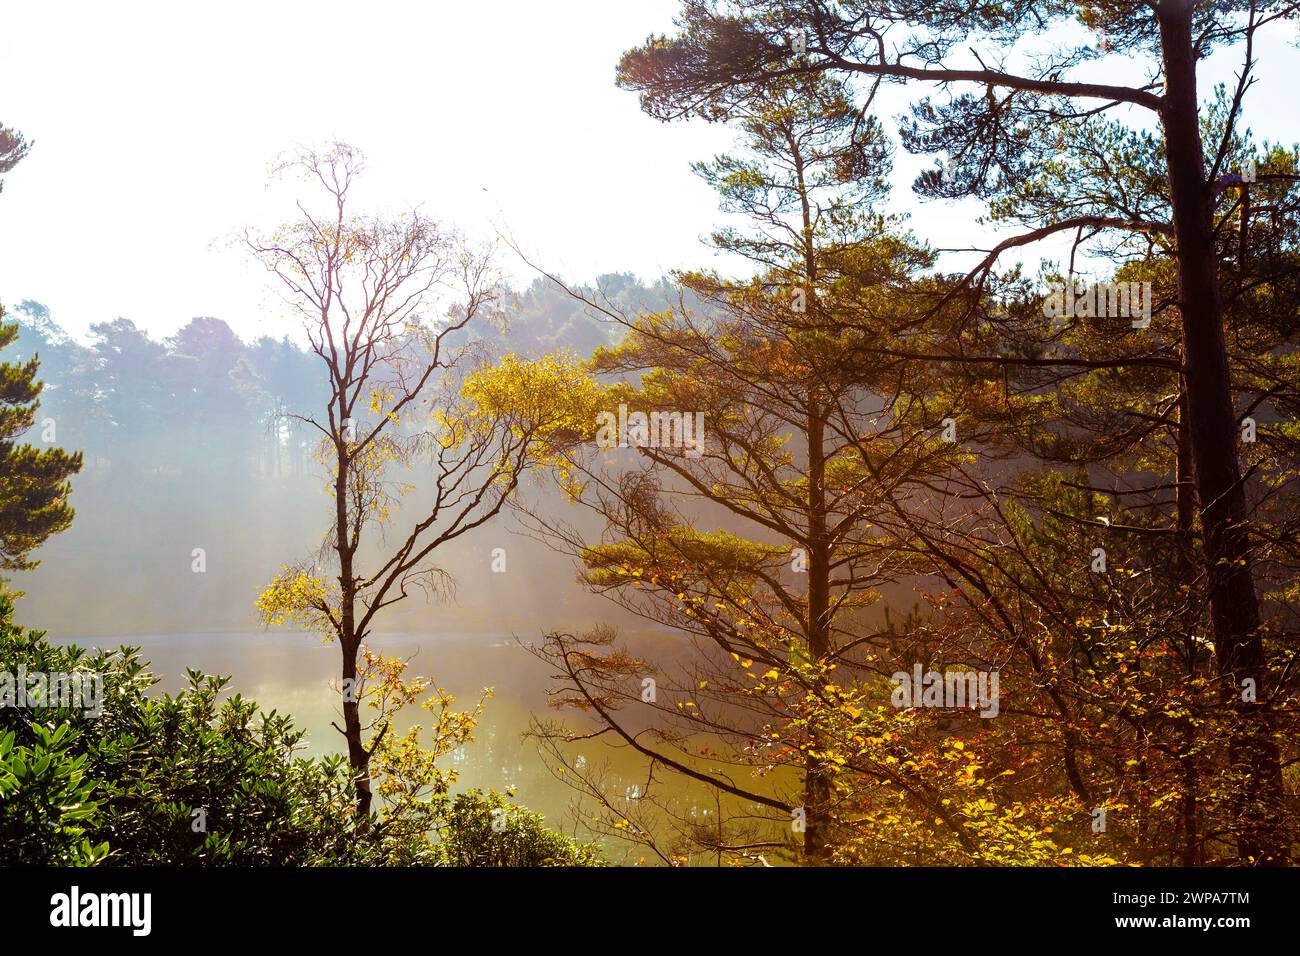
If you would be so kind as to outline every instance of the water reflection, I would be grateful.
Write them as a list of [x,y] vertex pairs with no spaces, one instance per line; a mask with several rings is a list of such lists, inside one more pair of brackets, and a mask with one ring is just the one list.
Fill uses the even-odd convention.
[[[442,765],[454,767],[459,777],[456,788],[514,788],[519,802],[544,816],[549,826],[588,840],[592,837],[573,810],[577,794],[545,766],[534,741],[523,736],[534,716],[552,720],[558,715],[547,707],[546,691],[551,669],[510,636],[475,633],[420,634],[407,632],[373,635],[367,643],[375,652],[410,660],[407,676],[426,676],[455,696],[457,709],[471,709],[485,687],[494,689],[472,742],[444,756]],[[233,677],[228,691],[254,699],[263,710],[292,714],[297,725],[306,730],[305,750],[314,755],[345,752],[342,736],[330,724],[341,721],[337,685],[340,657],[338,648],[306,633],[264,632],[140,635],[63,641],[93,647],[137,646],[160,680],[159,691],[175,692],[186,686],[185,668]],[[632,805],[642,797],[647,768],[645,760],[628,748],[607,746],[597,739],[586,739],[573,760],[576,768],[601,767],[613,792]],[[689,804],[714,801],[705,788],[670,776],[654,784],[659,797]],[[418,707],[409,707],[396,728],[400,733],[429,715]],[[625,847],[604,842],[613,861],[622,861]],[[564,715],[565,723],[590,730],[580,715]]]

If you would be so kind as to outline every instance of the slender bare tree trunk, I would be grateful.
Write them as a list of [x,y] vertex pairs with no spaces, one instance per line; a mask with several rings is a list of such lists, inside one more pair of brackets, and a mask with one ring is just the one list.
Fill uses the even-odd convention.
[[[364,746],[358,701],[353,694],[343,701],[344,728],[348,749],[349,763],[352,770],[357,791],[357,802],[358,812],[363,818],[369,814],[372,798],[369,770],[369,754]],[[347,686],[356,687],[358,645],[354,639],[342,642],[342,674]]]
[[[369,770],[369,755],[364,744],[360,713],[357,662],[360,640],[356,632],[356,589],[348,507],[349,453],[345,437],[341,434],[337,439],[337,474],[335,479],[336,533],[336,549],[339,559],[339,576],[341,595],[340,626],[340,643],[342,658],[344,736],[347,743],[349,762],[357,792],[357,809],[363,819],[369,814],[372,798]],[[339,400],[339,422],[346,422],[346,406],[341,395]]]

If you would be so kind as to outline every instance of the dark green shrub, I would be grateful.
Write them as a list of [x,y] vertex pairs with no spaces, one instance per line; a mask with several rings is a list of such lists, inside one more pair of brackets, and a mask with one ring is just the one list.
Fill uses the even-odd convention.
[[[356,819],[354,793],[346,761],[340,755],[313,759],[299,756],[304,734],[287,715],[264,712],[239,695],[221,700],[229,679],[188,671],[188,688],[175,695],[147,695],[157,681],[132,647],[94,652],[49,644],[42,633],[14,626],[11,601],[0,594],[0,671],[101,673],[104,683],[102,712],[97,716],[67,707],[0,708],[0,863],[66,865],[381,865],[408,864],[512,866],[591,865],[595,852],[543,827],[540,816],[510,805],[498,794],[441,795],[418,807],[418,820]],[[492,810],[504,811],[505,832],[492,831]],[[438,838],[432,849],[420,834],[431,831]]]

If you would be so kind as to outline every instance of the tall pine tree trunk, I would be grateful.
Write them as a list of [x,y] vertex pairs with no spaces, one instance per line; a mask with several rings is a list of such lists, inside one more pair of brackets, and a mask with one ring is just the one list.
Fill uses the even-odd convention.
[[[1186,390],[1180,389],[1177,432],[1176,485],[1178,532],[1176,562],[1177,577],[1181,581],[1192,581],[1195,576],[1195,533],[1196,499],[1194,485],[1195,476],[1187,425],[1188,409]],[[1179,755],[1182,771],[1182,782],[1179,864],[1186,867],[1197,866],[1200,857],[1198,803],[1199,780],[1196,749],[1198,730],[1197,722],[1190,715],[1182,721],[1183,749]],[[1198,650],[1196,642],[1189,637],[1186,649],[1188,681],[1196,677]]]
[[[807,636],[809,658],[816,665],[823,663],[830,654],[830,550],[828,541],[824,483],[825,475],[824,437],[825,423],[816,397],[810,403],[807,437],[808,449],[809,525],[810,553],[808,563],[809,586],[807,608]],[[805,862],[813,864],[823,864],[829,861],[830,843],[831,782],[829,769],[817,754],[825,751],[826,745],[819,738],[814,724],[810,742],[810,752],[805,761],[804,800],[806,823],[804,838]]]
[[1162,0],[1158,9],[1166,85],[1163,117],[1173,222],[1178,246],[1178,274],[1189,432],[1203,531],[1203,542],[1216,656],[1226,702],[1237,712],[1230,743],[1232,764],[1242,780],[1238,850],[1243,862],[1279,862],[1286,854],[1277,828],[1282,788],[1278,753],[1264,705],[1242,701],[1243,685],[1252,680],[1257,700],[1262,700],[1267,667],[1259,632],[1260,608],[1254,585],[1248,539],[1247,508],[1238,455],[1238,428],[1231,394],[1215,244],[1212,232],[1213,192],[1206,176],[1197,97],[1192,0]]

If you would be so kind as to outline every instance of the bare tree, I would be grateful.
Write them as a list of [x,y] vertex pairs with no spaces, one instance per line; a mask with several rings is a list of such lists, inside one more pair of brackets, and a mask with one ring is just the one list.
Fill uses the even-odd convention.
[[[380,613],[418,589],[441,595],[452,581],[432,560],[436,549],[486,523],[499,512],[537,448],[546,423],[506,409],[468,416],[457,389],[472,362],[469,328],[491,318],[499,288],[490,259],[418,212],[390,219],[352,214],[348,201],[364,161],[355,148],[338,142],[323,151],[298,152],[279,171],[302,174],[323,192],[323,209],[298,202],[301,217],[267,235],[245,233],[246,247],[284,287],[290,307],[301,317],[313,353],[321,360],[330,386],[325,408],[292,417],[321,434],[320,459],[328,470],[333,501],[331,528],[316,558],[281,571],[258,601],[268,623],[292,618],[337,641],[341,651],[342,729],[356,783],[358,810],[366,816],[371,806],[370,760],[388,728],[382,715],[365,727],[360,712],[367,674],[357,666],[361,650]],[[416,488],[400,473],[427,462],[433,498],[397,527],[397,504]],[[440,297],[451,295],[456,304],[435,315]],[[327,584],[320,567],[334,572],[334,581]]]

